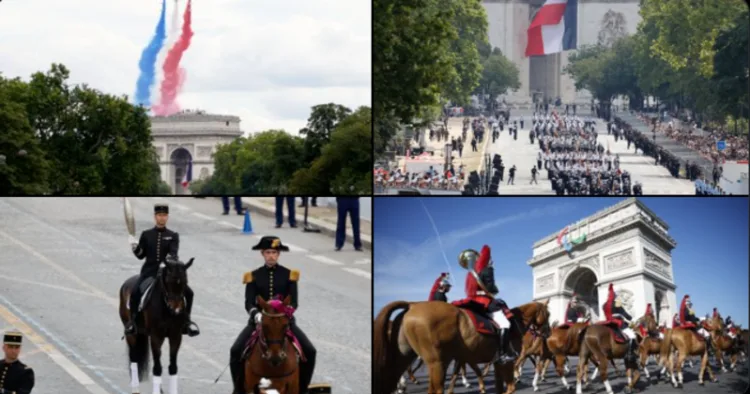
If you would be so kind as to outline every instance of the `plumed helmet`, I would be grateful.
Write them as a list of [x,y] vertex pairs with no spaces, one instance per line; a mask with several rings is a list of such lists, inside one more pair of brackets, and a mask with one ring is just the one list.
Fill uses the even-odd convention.
[[713,315],[711,316],[716,317],[718,313],[717,311],[717,308],[714,307],[713,310]]
[[571,297],[571,302],[573,303],[577,303],[578,301],[578,295],[574,292]]
[[652,315],[653,313],[650,302],[648,305],[647,303],[647,306],[645,314],[648,315]]
[[440,282],[440,286],[451,286],[450,279],[450,275],[447,273],[442,273]]
[[617,307],[621,307],[622,305],[622,301],[620,296],[617,296],[615,299],[615,306]]
[[479,257],[479,253],[473,249],[466,249],[460,253],[458,258],[459,262],[459,265],[463,268],[468,270],[472,270],[475,264]]

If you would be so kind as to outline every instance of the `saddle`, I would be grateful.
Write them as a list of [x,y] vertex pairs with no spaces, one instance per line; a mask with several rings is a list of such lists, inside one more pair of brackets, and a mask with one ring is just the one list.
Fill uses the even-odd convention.
[[[254,347],[259,341],[261,332],[260,325],[257,325],[255,330],[252,334],[250,338],[247,342],[243,350],[241,359],[243,362],[248,359],[251,354]],[[291,330],[288,330],[286,336],[291,342],[300,359],[304,362],[307,360],[302,349],[301,345],[296,337]]]
[[696,339],[700,341],[701,342],[705,342],[705,338],[700,334],[698,333],[697,329],[698,327],[693,324],[694,323],[688,322],[678,327],[679,328],[688,331],[690,331],[695,335]]
[[501,328],[497,324],[486,312],[477,310],[478,308],[471,303],[467,303],[460,305],[456,304],[459,302],[454,302],[453,304],[460,308],[470,319],[477,331],[482,334],[497,336],[499,333]]
[[605,326],[610,329],[610,331],[616,343],[624,344],[628,342],[628,338],[623,334],[617,322],[609,320],[598,322],[597,321],[596,325],[601,325]]
[[[162,268],[160,268],[158,272],[156,277],[149,277],[143,280],[140,285],[139,290],[141,297],[138,309],[138,312],[141,312],[147,304],[150,299],[154,283],[156,283],[156,278],[161,278],[162,274]],[[127,302],[127,308],[129,309],[130,302]]]

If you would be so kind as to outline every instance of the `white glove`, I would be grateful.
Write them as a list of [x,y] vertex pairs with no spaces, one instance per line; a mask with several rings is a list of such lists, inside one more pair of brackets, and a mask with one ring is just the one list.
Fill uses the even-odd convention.
[[130,235],[128,237],[128,241],[132,249],[135,250],[138,246],[138,242],[134,236]]
[[258,325],[261,322],[262,314],[263,313],[258,312],[255,316],[255,321]]

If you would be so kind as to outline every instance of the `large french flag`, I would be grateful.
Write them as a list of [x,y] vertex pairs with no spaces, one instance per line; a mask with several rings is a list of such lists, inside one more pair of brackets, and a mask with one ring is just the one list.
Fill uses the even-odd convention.
[[533,19],[528,30],[528,40],[525,54],[528,57],[552,54],[577,48],[577,0],[547,0]]
[[187,188],[192,180],[192,160],[190,160],[188,164],[187,170],[182,180],[181,184],[183,188]]

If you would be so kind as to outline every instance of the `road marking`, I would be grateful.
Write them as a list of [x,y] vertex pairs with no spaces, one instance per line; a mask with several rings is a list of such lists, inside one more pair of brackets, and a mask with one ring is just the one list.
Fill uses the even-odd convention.
[[371,273],[357,268],[353,268],[345,267],[342,269],[353,274],[369,279],[371,279]]
[[309,255],[308,257],[319,262],[330,265],[339,266],[344,264],[337,261],[321,255]]
[[[87,365],[89,364],[67,346],[58,340],[45,329],[11,303],[4,297],[0,294],[0,301],[4,302],[0,306],[0,316],[12,324],[30,341],[36,345],[39,349],[45,353],[66,372],[89,392],[93,394],[109,394],[106,390],[95,382],[83,371],[54,346],[46,341],[44,338],[7,308],[4,306],[7,305],[17,313],[21,315],[38,329],[43,332],[54,342],[56,342],[67,351],[82,364]],[[109,384],[112,389],[119,393],[125,394],[125,392],[110,381],[103,374],[98,373],[99,377]]]
[[[115,308],[119,308],[119,299],[109,296],[105,293],[82,279],[70,271],[41,254],[37,252],[32,248],[21,241],[14,238],[0,229],[0,234],[9,240],[36,257],[39,261],[63,274],[79,284],[84,288],[88,289],[91,293],[106,301]],[[219,363],[208,356],[204,353],[197,350],[197,349],[183,341],[182,347],[190,351],[206,362],[210,364],[220,371],[224,370],[224,365]],[[53,227],[52,229],[59,231]]]
[[224,225],[238,229],[242,230],[243,228],[243,226],[239,226],[235,224],[227,222],[228,221],[220,221],[217,223]]
[[355,260],[355,264],[371,264],[371,259],[361,259],[356,261]]
[[42,282],[33,281],[4,275],[0,274],[0,278],[6,279],[12,282],[19,283],[23,283],[35,285],[54,289],[73,293],[81,295],[98,297],[93,293],[76,289],[63,286],[55,285]]
[[216,220],[215,218],[198,212],[192,212],[192,215],[199,217],[206,220],[212,221]]

